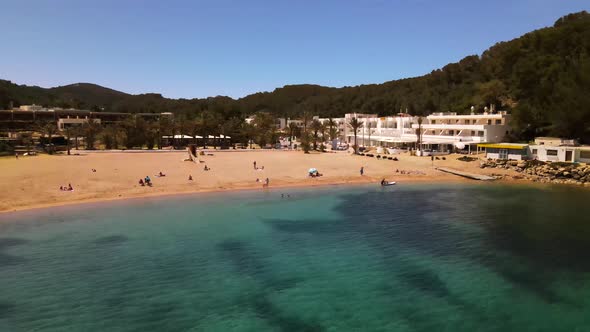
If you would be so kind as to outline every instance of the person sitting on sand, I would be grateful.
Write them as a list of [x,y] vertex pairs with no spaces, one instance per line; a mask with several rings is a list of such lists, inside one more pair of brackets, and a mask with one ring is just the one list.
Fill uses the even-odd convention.
[[193,180],[192,175],[189,175],[188,180],[191,181]]
[[74,190],[71,184],[68,184],[68,186],[67,190],[69,191],[73,191]]
[[204,166],[204,171],[209,171],[210,169],[210,167],[209,169],[207,165]]
[[260,181],[259,177],[258,179],[257,177],[256,182],[259,183]]
[[62,186],[60,186],[60,191],[64,191],[64,187]]
[[159,177],[163,177],[167,175],[163,174],[160,170],[159,175]]
[[151,185],[151,180],[149,176],[146,176],[144,180],[145,182],[145,184],[149,185],[147,186]]
[[143,179],[139,179],[139,185],[141,186],[145,186],[144,180]]

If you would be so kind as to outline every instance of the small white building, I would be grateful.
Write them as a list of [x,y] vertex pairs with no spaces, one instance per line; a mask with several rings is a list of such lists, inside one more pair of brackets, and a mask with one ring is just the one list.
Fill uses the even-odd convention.
[[590,163],[590,146],[565,146],[543,145],[532,145],[529,147],[531,159],[534,159],[547,162],[547,161],[558,162],[579,162]]
[[491,159],[514,160],[524,160],[528,159],[529,155],[529,144],[505,143],[495,143],[491,144],[477,144],[478,151],[480,149],[484,149],[486,154],[486,158]]

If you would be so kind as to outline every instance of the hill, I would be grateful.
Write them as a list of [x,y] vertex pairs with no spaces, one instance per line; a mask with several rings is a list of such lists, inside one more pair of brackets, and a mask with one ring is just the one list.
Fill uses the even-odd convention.
[[507,109],[513,113],[516,127],[514,139],[529,139],[537,135],[552,135],[577,138],[590,143],[590,42],[590,13],[580,12],[559,18],[552,27],[536,30],[511,41],[498,43],[479,55],[470,55],[456,63],[452,63],[423,76],[376,84],[337,88],[309,85],[288,85],[270,92],[256,93],[237,100],[225,96],[202,99],[167,99],[158,94],[131,95],[90,84],[78,84],[49,89],[16,85],[6,81],[0,81],[0,107],[7,107],[11,100],[15,105],[31,103],[130,112],[150,112],[171,111],[193,117],[207,111],[222,117],[243,116],[265,109],[278,116],[295,117],[306,111],[323,116],[339,116],[353,111],[391,115],[401,110],[422,115],[438,111],[468,112],[472,104],[479,110],[492,103],[499,109]]

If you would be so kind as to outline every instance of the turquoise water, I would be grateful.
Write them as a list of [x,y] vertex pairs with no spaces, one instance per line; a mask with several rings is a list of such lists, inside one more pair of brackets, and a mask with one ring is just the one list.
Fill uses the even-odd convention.
[[211,194],[76,206],[0,215],[0,331],[519,331],[590,331],[590,191],[566,187],[544,188],[489,185],[406,185],[382,189],[371,186],[300,190],[289,190],[290,198],[281,198],[282,191]]

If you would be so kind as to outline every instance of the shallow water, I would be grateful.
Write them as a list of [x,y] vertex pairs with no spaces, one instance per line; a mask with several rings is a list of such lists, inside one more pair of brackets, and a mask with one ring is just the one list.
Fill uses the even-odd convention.
[[0,215],[0,331],[590,331],[590,191],[566,187],[544,188],[511,186],[449,185],[417,185],[380,188],[369,186],[298,190],[289,190],[290,198],[281,198],[282,191],[212,194],[87,205]]

